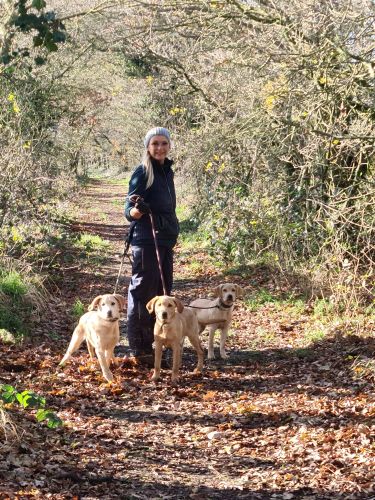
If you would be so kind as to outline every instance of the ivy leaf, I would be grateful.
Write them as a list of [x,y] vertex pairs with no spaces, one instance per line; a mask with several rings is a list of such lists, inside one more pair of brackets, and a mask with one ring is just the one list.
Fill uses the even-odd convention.
[[46,59],[40,56],[38,56],[34,58],[34,61],[37,66],[40,66],[45,64],[46,60]]
[[62,421],[53,411],[46,409],[39,409],[36,414],[36,418],[38,422],[41,422],[45,420],[47,421],[47,426],[50,428],[56,428],[62,426],[63,422]]
[[32,5],[32,7],[37,8],[35,9],[40,10],[46,7],[46,3],[45,0],[33,0]]
[[14,387],[10,385],[5,384],[0,386],[0,399],[2,400],[6,403],[11,403],[15,401],[16,399],[17,392],[15,388]]

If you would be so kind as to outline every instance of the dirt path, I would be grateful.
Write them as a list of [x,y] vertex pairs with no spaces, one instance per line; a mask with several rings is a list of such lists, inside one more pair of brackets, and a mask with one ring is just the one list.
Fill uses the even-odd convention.
[[[126,187],[97,180],[90,184],[83,199],[75,230],[98,235],[110,242],[101,259],[83,264],[75,255],[65,267],[52,325],[41,325],[38,333],[42,341],[25,346],[1,348],[0,381],[43,394],[65,423],[63,428],[54,431],[36,423],[33,414],[13,409],[15,420],[20,430],[20,440],[3,444],[0,468],[0,498],[105,499],[292,499],[369,498],[373,497],[374,471],[373,422],[375,411],[373,389],[370,378],[358,377],[353,369],[353,357],[374,355],[374,338],[333,330],[331,335],[306,347],[301,341],[302,326],[311,320],[308,307],[296,315],[287,309],[279,310],[270,303],[253,313],[241,303],[237,305],[229,345],[231,355],[227,362],[206,363],[204,375],[196,378],[191,373],[196,357],[190,349],[185,349],[181,381],[177,389],[169,385],[169,372],[164,371],[162,381],[156,385],[150,382],[150,370],[122,365],[115,369],[116,384],[104,384],[97,367],[89,364],[86,350],[82,349],[64,370],[55,370],[70,337],[73,325],[69,310],[77,298],[88,304],[95,295],[113,290],[123,247],[123,226],[122,205]],[[224,276],[208,265],[204,255],[194,254],[206,272],[191,276],[190,255],[177,248],[175,290],[185,303],[200,295],[205,295],[222,281],[229,280],[241,284],[249,295],[263,287],[271,291],[280,286],[265,270],[258,269],[248,276]],[[121,287],[126,291],[130,267],[126,265]],[[120,356],[127,345],[124,341],[117,351]]]

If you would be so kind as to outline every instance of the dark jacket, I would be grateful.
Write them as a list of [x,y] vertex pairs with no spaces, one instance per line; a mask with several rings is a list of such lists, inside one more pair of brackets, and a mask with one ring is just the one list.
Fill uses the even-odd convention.
[[151,225],[150,217],[146,214],[137,220],[133,219],[130,215],[130,210],[134,207],[134,203],[128,201],[130,196],[136,194],[142,197],[149,206],[153,215],[158,244],[164,246],[173,247],[176,243],[179,232],[179,224],[175,213],[176,205],[176,199],[174,183],[174,174],[172,168],[173,160],[166,159],[162,166],[153,160],[154,182],[147,190],[146,185],[147,181],[144,168],[142,164],[137,167],[133,173],[129,183],[129,190],[125,205],[125,215],[127,219],[132,222],[132,228],[131,245],[136,246],[149,245],[154,244]]

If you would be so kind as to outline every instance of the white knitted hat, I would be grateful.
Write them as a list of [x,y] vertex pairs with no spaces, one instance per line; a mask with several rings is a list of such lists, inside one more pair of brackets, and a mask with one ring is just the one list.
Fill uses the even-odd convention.
[[147,148],[152,137],[159,135],[166,137],[170,145],[171,141],[170,134],[168,130],[166,128],[162,127],[154,127],[148,131],[144,139],[144,146]]

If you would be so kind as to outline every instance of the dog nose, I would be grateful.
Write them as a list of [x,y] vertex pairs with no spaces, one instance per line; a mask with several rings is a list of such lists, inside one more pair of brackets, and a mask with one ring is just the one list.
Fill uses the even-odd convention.
[[112,311],[108,311],[107,313],[107,317],[110,318],[112,317]]
[[163,312],[162,314],[162,318],[165,319],[167,319],[168,315],[167,316],[167,312]]
[[229,294],[227,298],[227,300],[228,300],[232,301],[233,299],[233,298],[232,294]]

